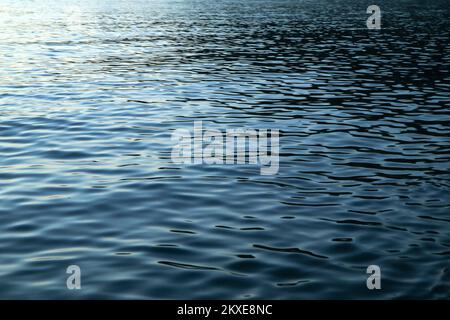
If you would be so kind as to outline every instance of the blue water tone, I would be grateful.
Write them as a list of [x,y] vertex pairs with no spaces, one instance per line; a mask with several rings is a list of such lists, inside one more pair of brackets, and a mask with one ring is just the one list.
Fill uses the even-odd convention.
[[[351,299],[450,298],[450,1],[276,0],[128,0],[0,1],[0,299],[259,299]],[[256,165],[182,165],[171,162],[171,133],[178,128],[192,129],[194,120],[201,120],[208,129],[249,128],[280,130],[280,167],[277,175],[262,176]],[[82,290],[66,289],[66,267],[75,264],[82,269]],[[382,11],[382,30],[366,29],[367,5],[378,4]],[[382,290],[367,290],[367,266],[380,265]]]

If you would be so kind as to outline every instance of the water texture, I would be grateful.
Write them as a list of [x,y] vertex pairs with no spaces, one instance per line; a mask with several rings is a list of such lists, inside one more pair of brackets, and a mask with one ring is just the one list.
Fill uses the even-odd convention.
[[[234,0],[26,1],[0,0],[0,299],[152,299],[156,298],[313,299],[450,298],[450,44],[450,1],[285,0]],[[258,165],[181,165],[171,162],[171,133],[178,128],[192,129],[194,120],[202,120],[205,127],[220,129],[237,128],[280,129],[280,168],[277,175],[262,176]],[[367,5],[378,4],[382,11],[382,30],[366,30]],[[66,268],[73,263],[82,269],[82,290],[66,289]],[[366,267],[373,264],[381,266],[382,290],[366,289]]]

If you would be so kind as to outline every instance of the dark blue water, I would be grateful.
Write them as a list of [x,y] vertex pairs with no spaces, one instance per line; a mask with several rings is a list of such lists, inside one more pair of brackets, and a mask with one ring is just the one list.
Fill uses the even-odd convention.
[[[0,298],[78,299],[83,298],[265,298],[270,299],[339,298],[450,298],[450,44],[450,1],[442,1],[276,0],[41,1],[0,1]],[[281,130],[280,170],[276,176],[261,176],[259,167],[248,165],[230,166],[178,165],[170,161],[172,130],[192,127],[194,120],[202,120],[210,128],[272,128]],[[382,30],[366,30],[366,7],[377,3],[382,9]],[[78,264],[82,271],[82,290],[66,289],[66,266]],[[366,289],[366,267],[373,264],[380,266],[382,290]]]

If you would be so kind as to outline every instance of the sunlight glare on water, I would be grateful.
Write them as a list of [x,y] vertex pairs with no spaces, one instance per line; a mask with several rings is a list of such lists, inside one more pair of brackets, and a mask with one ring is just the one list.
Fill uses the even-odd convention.
[[[262,298],[267,299],[342,298],[449,298],[450,189],[449,1],[377,1],[383,10],[382,31],[365,30],[367,1],[228,0],[132,1],[57,0],[25,1],[1,0],[0,13],[0,298],[114,298]],[[279,174],[264,177],[257,166],[179,165],[171,162],[171,133],[178,128],[191,129],[197,119],[212,129],[245,128],[281,129]],[[75,293],[66,289],[66,267],[74,263],[83,271],[83,289]],[[373,264],[382,266],[383,290],[370,292],[366,287],[366,267]]]

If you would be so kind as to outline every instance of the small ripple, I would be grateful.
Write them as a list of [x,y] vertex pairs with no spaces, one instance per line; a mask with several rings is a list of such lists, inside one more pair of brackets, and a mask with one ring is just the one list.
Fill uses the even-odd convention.
[[280,252],[287,253],[297,253],[306,255],[311,256],[316,258],[327,259],[328,259],[328,257],[316,254],[312,252],[304,250],[297,248],[279,248],[266,246],[262,245],[254,244],[253,247],[265,250]]

